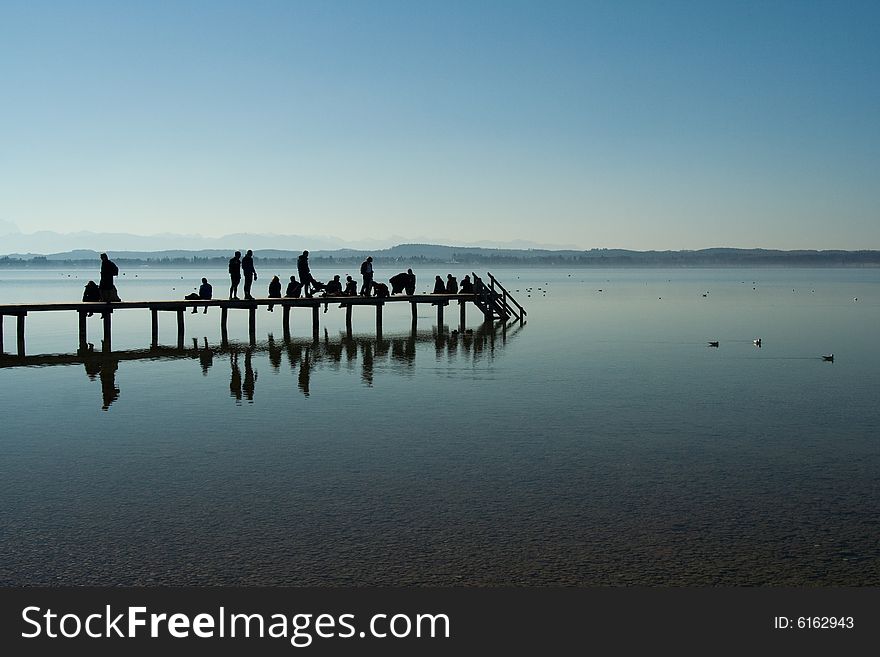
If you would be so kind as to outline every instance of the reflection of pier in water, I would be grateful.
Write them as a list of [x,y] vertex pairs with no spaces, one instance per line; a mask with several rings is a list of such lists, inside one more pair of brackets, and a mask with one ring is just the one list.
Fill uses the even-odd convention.
[[295,340],[287,336],[279,340],[270,333],[265,341],[250,343],[222,341],[219,345],[211,346],[207,338],[193,339],[190,347],[156,347],[107,353],[83,349],[75,354],[52,354],[19,357],[7,355],[0,356],[0,368],[19,367],[41,367],[83,365],[90,381],[100,380],[104,411],[121,395],[115,378],[121,362],[152,360],[196,360],[204,375],[224,361],[230,367],[230,396],[238,402],[254,402],[258,377],[254,356],[266,354],[271,370],[278,374],[285,365],[296,372],[298,390],[307,397],[311,394],[311,380],[314,372],[323,368],[335,370],[345,367],[351,371],[360,361],[362,383],[372,386],[378,368],[389,363],[396,372],[405,372],[414,367],[418,344],[434,344],[435,359],[467,359],[473,363],[494,359],[496,349],[503,346],[523,329],[525,322],[512,325],[487,322],[476,328],[463,331],[417,331],[380,338],[373,336],[349,336],[344,332],[332,341],[325,328],[323,339]]

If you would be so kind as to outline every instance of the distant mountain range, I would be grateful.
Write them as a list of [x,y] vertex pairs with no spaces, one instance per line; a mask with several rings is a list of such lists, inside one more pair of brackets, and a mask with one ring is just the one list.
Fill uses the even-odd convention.
[[[126,233],[98,233],[86,231],[63,233],[44,231],[29,233],[20,232],[15,225],[9,222],[0,221],[0,254],[42,255],[71,250],[87,250],[125,252],[140,252],[203,251],[214,250],[223,251],[251,249],[255,250],[276,249],[327,251],[343,249],[366,250],[386,249],[397,244],[414,241],[410,238],[391,236],[385,239],[355,240],[345,240],[330,236],[314,236],[238,233],[217,237],[207,237],[195,234],[178,234],[166,233],[146,236]],[[519,240],[489,243],[478,241],[468,244],[475,247],[521,249],[539,248],[546,249],[575,249],[575,245],[553,244],[542,244]],[[421,242],[447,241],[434,238],[417,239]]]
[[[880,267],[880,251],[808,250],[783,251],[779,250],[722,248],[674,251],[638,251],[622,249],[527,249],[468,247],[428,244],[399,244],[389,248],[377,249],[355,249],[351,248],[324,250],[310,248],[310,263],[315,267],[339,265],[356,265],[368,255],[372,255],[377,268],[411,264],[447,263],[468,266],[556,266],[579,267],[750,267],[773,266],[816,267]],[[160,266],[212,268],[225,267],[233,249],[225,249],[139,251],[109,250],[114,261],[122,267]],[[39,267],[94,266],[100,254],[94,250],[78,249],[46,254],[10,254],[0,258],[0,267]],[[266,248],[254,250],[255,259],[266,264],[293,267],[301,251]]]

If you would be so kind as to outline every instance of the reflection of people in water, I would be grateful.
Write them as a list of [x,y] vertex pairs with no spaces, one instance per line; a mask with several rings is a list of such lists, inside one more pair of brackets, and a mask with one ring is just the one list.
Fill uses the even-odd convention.
[[269,333],[267,342],[268,356],[273,371],[278,372],[280,368],[282,353],[280,346],[276,342],[273,334]]
[[207,376],[208,371],[213,364],[214,351],[208,346],[207,337],[204,337],[204,348],[200,350],[198,346],[197,338],[193,338],[193,348],[197,351],[200,364],[202,368],[203,375]]
[[307,347],[301,361],[298,376],[298,387],[307,398],[310,394],[310,374],[311,366],[310,349]]
[[368,386],[372,386],[373,382],[373,365],[374,361],[373,348],[373,343],[368,341],[362,345],[362,379]]
[[116,386],[115,375],[118,368],[118,358],[106,355],[87,358],[84,362],[85,371],[89,379],[94,381],[96,377],[100,378],[103,399],[102,410],[107,411],[112,403],[118,399],[120,394],[120,389]]
[[238,352],[233,350],[230,354],[231,375],[230,382],[230,394],[240,403],[242,399],[242,377],[238,362]]
[[245,373],[242,385],[242,390],[246,399],[250,402],[253,402],[255,389],[255,383],[257,379],[257,374],[253,368],[252,363],[252,352],[250,349],[245,352],[245,357],[244,361],[245,367]]

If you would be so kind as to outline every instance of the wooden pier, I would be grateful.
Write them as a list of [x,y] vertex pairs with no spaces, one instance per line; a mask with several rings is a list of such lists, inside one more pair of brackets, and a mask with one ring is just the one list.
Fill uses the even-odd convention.
[[25,320],[29,313],[61,311],[75,311],[78,315],[78,350],[89,350],[87,319],[90,313],[102,317],[102,351],[112,351],[112,317],[114,312],[133,309],[149,309],[151,317],[151,346],[157,346],[159,337],[159,313],[176,313],[177,344],[182,347],[185,337],[185,317],[189,308],[220,307],[221,340],[226,341],[229,310],[247,310],[249,336],[252,343],[256,341],[256,310],[261,306],[277,306],[281,309],[282,329],[286,338],[290,336],[293,310],[301,309],[310,311],[313,338],[318,339],[320,324],[320,307],[326,304],[340,307],[345,310],[347,336],[351,336],[353,307],[367,306],[375,308],[376,334],[381,340],[383,328],[383,307],[389,303],[407,303],[411,304],[412,331],[416,329],[418,305],[425,304],[437,307],[437,323],[441,330],[444,324],[444,309],[456,301],[459,307],[459,325],[463,328],[465,324],[467,303],[473,303],[486,321],[515,319],[523,322],[526,312],[491,274],[487,274],[490,281],[488,286],[474,274],[475,294],[431,294],[397,295],[382,298],[342,296],[302,298],[256,298],[252,300],[171,300],[149,301],[38,303],[30,304],[0,304],[0,354],[4,353],[3,319],[7,316],[16,318],[16,355],[25,358]]

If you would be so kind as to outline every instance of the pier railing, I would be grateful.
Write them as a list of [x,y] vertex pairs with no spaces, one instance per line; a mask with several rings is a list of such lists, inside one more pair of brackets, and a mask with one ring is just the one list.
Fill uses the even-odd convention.
[[527,313],[523,307],[517,302],[509,292],[491,273],[486,272],[490,282],[487,286],[481,278],[472,272],[474,279],[474,302],[488,320],[497,318],[506,321],[512,318],[523,321]]

